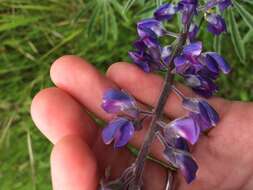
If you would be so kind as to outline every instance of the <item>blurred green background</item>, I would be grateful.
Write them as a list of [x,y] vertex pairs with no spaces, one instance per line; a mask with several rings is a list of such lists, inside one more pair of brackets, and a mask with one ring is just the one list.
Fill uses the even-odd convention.
[[[41,89],[52,86],[49,76],[49,69],[52,62],[59,57],[65,54],[75,54],[87,59],[103,72],[114,62],[122,60],[129,61],[126,51],[131,49],[131,44],[136,37],[135,22],[142,18],[149,17],[152,11],[162,0],[127,0],[123,1],[117,0],[37,0],[0,0],[0,131],[0,190],[7,190],[16,189],[20,190],[51,189],[49,160],[51,145],[34,126],[29,114],[30,104],[33,96]],[[232,65],[233,71],[228,78],[223,76],[219,79],[220,89],[219,95],[229,99],[247,101],[253,101],[253,21],[252,17],[253,5],[251,0],[245,0],[233,8],[229,14],[225,15],[229,24],[229,32],[220,38],[215,38],[203,29],[200,34],[200,38],[205,41],[205,49],[210,50],[216,50],[221,52]],[[170,25],[173,30],[177,28],[176,21]]]

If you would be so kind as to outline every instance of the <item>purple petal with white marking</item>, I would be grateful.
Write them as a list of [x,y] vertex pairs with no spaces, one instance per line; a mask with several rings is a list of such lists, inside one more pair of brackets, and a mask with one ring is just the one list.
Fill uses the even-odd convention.
[[206,120],[210,122],[212,126],[216,126],[216,125],[219,121],[219,117],[218,113],[214,110],[214,108],[209,105],[206,101],[200,101],[199,106],[200,113]]
[[199,87],[201,87],[202,83],[202,78],[200,76],[194,75],[185,75],[186,83],[187,85],[194,88]]
[[190,57],[193,56],[199,56],[201,54],[202,50],[202,42],[195,42],[193,43],[192,43],[184,47],[183,52],[183,54]]
[[191,42],[194,41],[195,37],[196,39],[197,34],[199,31],[199,27],[195,24],[191,24],[188,35],[188,37]]
[[178,10],[177,7],[176,8],[173,4],[167,3],[163,5],[158,8],[154,13],[155,20],[156,19],[162,21],[166,20],[170,20],[174,17],[173,16],[177,11]]
[[145,72],[150,72],[151,70],[151,69],[147,61],[144,56],[143,52],[133,51],[131,51],[128,53],[130,58],[132,59],[135,64]]
[[[152,34],[149,31],[149,30],[153,32],[158,36],[162,36],[166,34],[166,31],[163,26],[161,22],[157,20],[153,19],[147,19],[143,20],[139,22],[138,21],[137,27],[137,31],[140,37],[150,36]],[[152,37],[154,37],[153,35]]]
[[190,118],[191,116],[194,120],[197,126],[200,128],[201,132],[204,132],[210,129],[211,127],[212,129],[212,125],[204,119],[203,118],[200,114],[192,112],[190,114]]
[[218,73],[217,74],[219,73],[219,69],[217,63],[216,62],[210,55],[206,54],[205,59],[205,64],[208,69],[209,70],[214,73]]
[[185,75],[186,84],[192,88],[196,93],[207,98],[213,95],[214,93],[218,91],[218,86],[211,80],[205,77],[198,75]]
[[161,53],[161,57],[165,63],[167,63],[171,54],[172,50],[172,47],[170,46],[165,46],[164,48],[163,46]]
[[174,62],[176,73],[180,74],[184,74],[190,66],[190,65],[186,58],[185,57],[185,56],[180,55],[182,56],[177,56],[174,60]]
[[114,146],[117,148],[119,148],[125,146],[133,136],[134,134],[135,129],[132,122],[131,122],[126,119],[125,118],[126,122],[119,128],[118,129],[118,134],[119,135],[115,136],[115,142]]
[[176,133],[177,134],[182,137],[188,141],[192,144],[195,144],[199,138],[200,130],[195,124],[194,120],[190,117],[182,117],[184,118],[180,118],[173,121],[169,124],[170,126]]
[[198,166],[194,159],[192,158],[190,154],[178,153],[176,153],[176,159],[177,163],[179,166],[180,170],[185,178],[185,179],[188,184],[192,182],[196,177],[197,169],[198,171]]
[[127,122],[129,121],[123,118],[118,118],[114,120],[113,119],[110,123],[109,121],[108,125],[103,129],[102,134],[102,138],[104,143],[106,144],[110,144],[114,139],[114,137],[118,129],[122,127],[126,122]]
[[198,113],[200,112],[199,107],[199,102],[200,100],[196,98],[184,98],[182,102],[182,106],[189,111],[193,112]]
[[227,74],[231,71],[231,67],[230,66],[223,57],[218,54],[219,53],[213,52],[208,52],[207,51],[206,56],[214,60],[218,66],[221,71],[225,74]]
[[227,30],[226,24],[224,19],[219,15],[215,14],[209,14],[206,18],[206,19],[208,23],[208,31],[214,34],[214,35],[218,35]]
[[129,113],[137,114],[136,110],[136,107],[135,100],[126,93],[120,90],[112,89],[108,89],[103,96],[102,108],[107,112],[110,113],[126,112],[130,111]]

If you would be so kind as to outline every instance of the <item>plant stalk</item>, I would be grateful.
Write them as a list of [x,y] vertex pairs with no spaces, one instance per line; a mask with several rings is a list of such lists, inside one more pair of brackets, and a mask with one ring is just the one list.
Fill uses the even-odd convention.
[[[154,114],[151,121],[150,126],[141,148],[137,157],[134,163],[135,169],[134,173],[135,173],[133,181],[130,185],[129,188],[131,190],[140,190],[142,185],[142,180],[145,162],[145,160],[148,155],[150,151],[150,148],[156,136],[156,134],[159,129],[157,126],[156,122],[161,119],[165,105],[170,94],[172,90],[172,87],[174,79],[174,74],[172,74],[173,64],[174,59],[177,55],[181,53],[184,45],[185,45],[192,18],[193,14],[193,12],[191,16],[191,17],[185,27],[183,32],[177,40],[177,42],[170,56],[170,58],[168,62],[168,68],[163,85],[162,91],[157,104],[155,108]],[[173,185],[171,180],[170,184]]]

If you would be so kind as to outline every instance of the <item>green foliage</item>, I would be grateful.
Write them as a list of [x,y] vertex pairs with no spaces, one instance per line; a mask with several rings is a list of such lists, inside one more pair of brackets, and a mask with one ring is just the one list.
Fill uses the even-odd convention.
[[[50,144],[34,126],[29,114],[30,104],[33,96],[41,89],[52,86],[49,76],[49,71],[51,63],[60,56],[66,54],[75,54],[86,58],[96,67],[103,72],[114,62],[122,60],[128,60],[127,50],[132,49],[131,45],[136,37],[136,21],[142,18],[150,17],[154,8],[163,1],[159,0],[146,1],[142,0],[129,1],[111,0],[94,0],[90,1],[78,0],[0,0],[0,110],[0,189],[9,190],[44,190],[51,189],[49,165]],[[210,50],[214,49],[221,52],[232,65],[234,70],[229,77],[224,77],[219,80],[221,88],[220,95],[230,99],[253,100],[253,85],[252,66],[253,58],[252,49],[253,29],[249,26],[252,21],[252,0],[242,2],[238,9],[237,3],[227,17],[230,22],[229,28],[236,33],[240,33],[241,39],[236,36],[224,34],[220,38],[215,38],[204,30],[198,36],[205,41],[205,49]],[[244,49],[245,53],[241,53],[245,64],[242,65],[235,52],[239,54],[241,50],[234,51],[231,47],[233,44]],[[179,27],[176,20],[167,26],[174,31]]]

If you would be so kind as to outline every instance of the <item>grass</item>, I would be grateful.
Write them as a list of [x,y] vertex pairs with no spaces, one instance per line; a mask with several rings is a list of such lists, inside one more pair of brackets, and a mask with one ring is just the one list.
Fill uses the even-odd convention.
[[[136,37],[134,23],[139,19],[148,16],[155,5],[141,0],[128,4],[120,3],[122,1],[110,0],[83,1],[79,0],[0,0],[0,114],[0,189],[7,190],[44,190],[51,189],[49,160],[51,145],[34,126],[29,114],[29,108],[33,96],[41,89],[52,86],[49,77],[49,69],[52,62],[63,54],[75,54],[87,59],[103,72],[114,62],[122,60],[128,60],[126,50],[131,49],[131,43]],[[253,75],[252,32],[247,34],[245,24],[241,24],[241,20],[239,16],[237,22],[241,25],[242,35],[247,37],[245,45],[246,59],[243,63],[238,59],[233,48],[229,35],[223,37],[221,49],[223,54],[231,63],[234,69],[230,77],[222,77],[219,81],[221,88],[219,95],[231,99],[253,101]],[[207,49],[213,49],[213,37],[207,33],[202,31],[200,35],[206,42]],[[124,6],[122,4],[127,5],[128,12],[123,13]],[[132,7],[128,7],[133,3]]]

